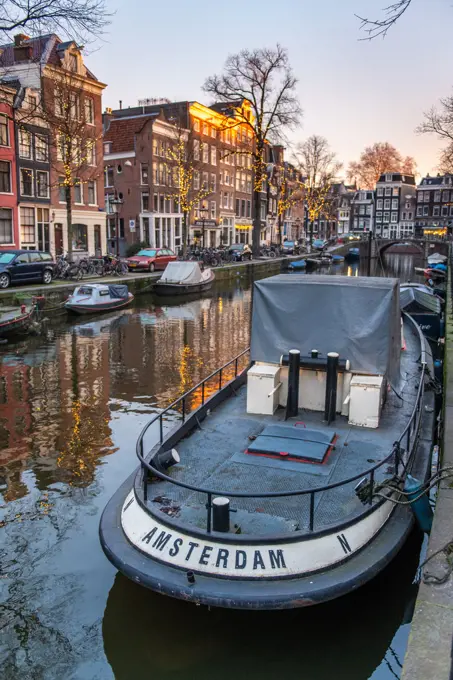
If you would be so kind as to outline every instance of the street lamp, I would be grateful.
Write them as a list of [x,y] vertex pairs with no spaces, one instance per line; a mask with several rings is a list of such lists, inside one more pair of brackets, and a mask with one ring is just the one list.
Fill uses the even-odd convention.
[[110,204],[115,215],[116,244],[116,254],[119,258],[119,213],[123,204],[123,200],[119,197],[117,192],[112,200],[111,198]]
[[205,221],[208,214],[208,210],[206,207],[202,207],[198,210],[201,218],[202,224],[202,247],[205,248]]

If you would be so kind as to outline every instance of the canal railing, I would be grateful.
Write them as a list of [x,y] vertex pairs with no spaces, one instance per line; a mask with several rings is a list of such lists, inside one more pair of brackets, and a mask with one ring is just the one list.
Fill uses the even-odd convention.
[[[228,387],[234,389],[236,381],[243,385],[250,362],[240,371],[239,363],[249,352],[249,348],[244,351],[212,373],[151,419],[142,430],[136,443],[136,453],[143,471],[143,496],[146,504],[150,476],[180,487],[206,496],[206,533],[212,533],[212,502],[214,497],[271,499],[309,496],[308,533],[314,535],[316,524],[316,499],[319,494],[360,481],[367,490],[363,500],[364,510],[353,517],[356,521],[385,502],[385,498],[375,499],[374,493],[376,472],[391,463],[394,467],[395,476],[399,478],[399,471],[402,467],[401,479],[409,472],[418,443],[422,419],[425,378],[428,374],[426,359],[425,339],[419,327],[410,316],[405,314],[418,336],[421,345],[420,366],[420,379],[413,408],[405,428],[394,443],[390,452],[384,459],[372,466],[348,478],[323,486],[286,491],[260,492],[242,492],[211,488],[189,484],[163,473],[145,459],[144,438],[150,427],[155,423],[159,422],[159,448],[152,450],[149,460],[155,455],[167,450],[174,431],[164,438],[164,418],[170,412],[180,411],[182,421],[180,427],[191,419],[190,427],[197,427],[212,406],[212,400]],[[191,398],[197,391],[201,393],[201,404],[192,412],[188,412],[187,406]],[[217,379],[218,389],[207,398],[207,384]],[[231,378],[228,369],[232,370]]]

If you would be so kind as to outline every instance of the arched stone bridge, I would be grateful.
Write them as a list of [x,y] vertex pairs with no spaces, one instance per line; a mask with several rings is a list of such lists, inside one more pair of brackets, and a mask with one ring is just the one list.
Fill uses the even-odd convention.
[[[411,254],[419,254],[425,257],[436,252],[438,252],[444,255],[448,255],[449,242],[442,240],[434,240],[409,238],[391,239],[373,238],[371,244],[371,257],[376,258],[382,256],[387,251],[394,246],[401,246],[396,252]],[[358,241],[353,241],[336,247],[331,250],[338,254],[346,254],[351,247],[359,247],[361,257],[367,257],[369,246],[368,238],[366,237]],[[406,248],[403,249],[403,244],[407,244]]]

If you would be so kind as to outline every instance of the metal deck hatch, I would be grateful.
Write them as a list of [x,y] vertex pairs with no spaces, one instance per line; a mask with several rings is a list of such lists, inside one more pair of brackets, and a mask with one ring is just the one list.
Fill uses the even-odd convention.
[[248,447],[247,453],[307,462],[322,464],[334,446],[337,434],[324,432],[314,429],[310,429],[303,427],[284,425],[268,425]]

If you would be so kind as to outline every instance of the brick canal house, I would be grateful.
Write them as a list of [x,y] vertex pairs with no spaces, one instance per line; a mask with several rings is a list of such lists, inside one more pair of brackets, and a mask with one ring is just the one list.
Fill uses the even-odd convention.
[[398,238],[409,238],[414,236],[415,220],[416,183],[414,175],[406,175],[399,173],[386,173],[381,176],[376,185],[376,200],[374,229],[376,236],[393,239]]
[[[170,148],[182,137],[187,147],[187,153],[193,166],[192,192],[203,192],[203,196],[193,207],[189,221],[189,242],[215,246],[251,242],[253,211],[253,175],[251,151],[254,143],[251,130],[245,125],[238,125],[235,119],[235,108],[239,103],[205,106],[198,102],[185,102],[171,103],[167,100],[144,100],[138,107],[107,110],[104,116],[104,163],[109,250],[125,254],[128,245],[143,241],[154,246],[168,247],[175,250],[182,246],[182,214],[179,207],[178,190]],[[275,206],[269,191],[268,183],[264,183],[261,204],[261,241],[269,240],[270,225],[275,218]],[[283,223],[289,237],[294,223],[301,233],[303,227],[303,205],[298,212],[293,205],[285,214]],[[112,201],[116,196],[122,202],[118,215],[113,214]],[[289,180],[295,183],[297,175],[287,163]]]
[[447,174],[434,177],[428,175],[422,179],[420,183],[417,187],[416,198],[415,233],[418,237],[429,236],[435,237],[444,236],[453,231],[453,175]]
[[0,249],[18,247],[20,242],[19,231],[17,188],[16,143],[14,120],[14,102],[16,94],[16,88],[11,84],[7,86],[0,83]]
[[[77,124],[78,132],[73,144],[80,144],[78,166],[80,170],[71,189],[72,225],[72,248],[75,256],[105,252],[106,244],[103,179],[102,116],[101,98],[104,86],[85,66],[80,47],[73,41],[63,42],[54,34],[32,38],[22,34],[15,36],[13,43],[0,47],[0,78],[4,86],[14,88],[13,112],[17,182],[18,228],[14,245],[18,247],[49,250],[55,255],[68,250],[67,216],[63,178],[65,174],[62,153],[62,130],[65,117],[57,93],[70,88],[70,105],[68,114]],[[84,142],[91,140],[89,146]],[[6,151],[2,148],[0,155]]]

